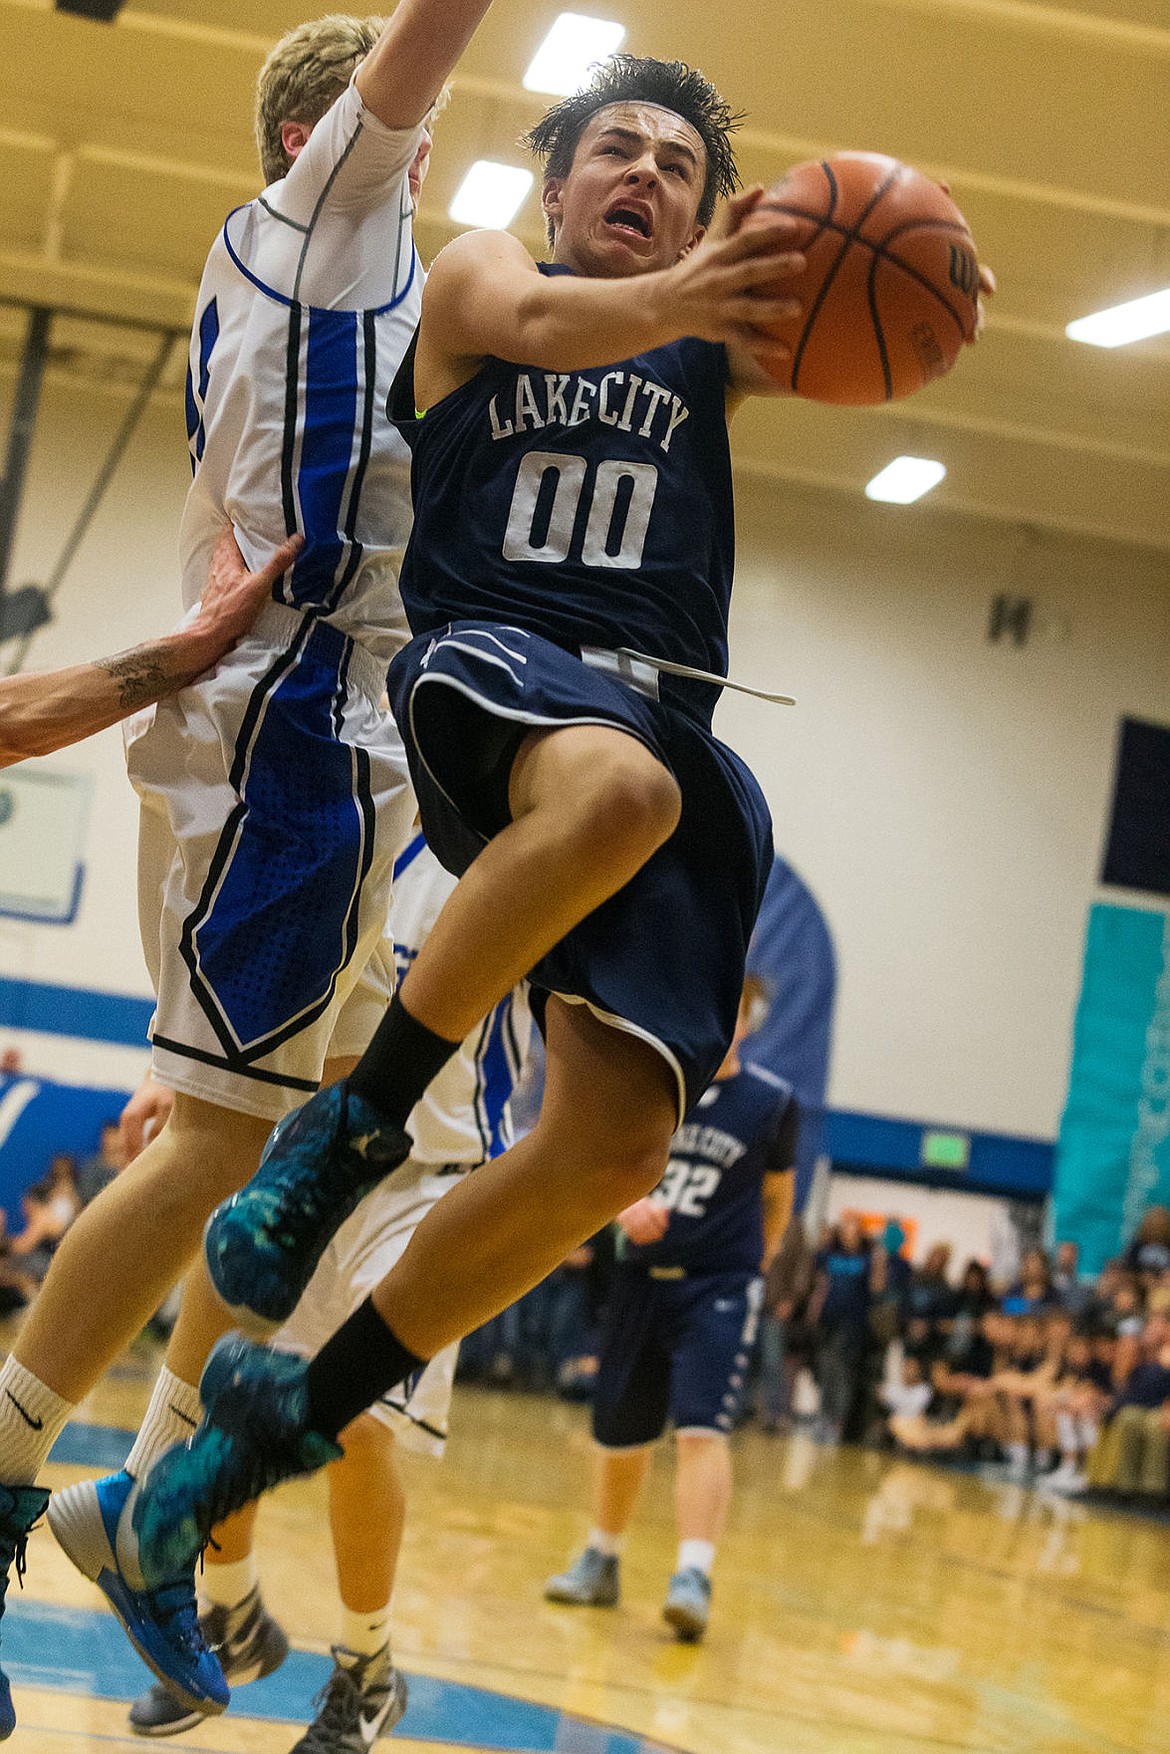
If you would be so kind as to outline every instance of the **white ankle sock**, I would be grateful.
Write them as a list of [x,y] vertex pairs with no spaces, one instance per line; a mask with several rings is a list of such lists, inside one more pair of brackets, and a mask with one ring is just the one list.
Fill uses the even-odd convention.
[[66,1423],[75,1405],[57,1394],[23,1366],[10,1354],[0,1366],[0,1485],[32,1484],[47,1459],[53,1444]]
[[706,1576],[710,1576],[715,1554],[715,1543],[694,1539],[681,1541],[678,1551],[676,1570],[698,1569]]
[[162,1454],[174,1444],[188,1439],[200,1421],[201,1411],[198,1388],[183,1381],[164,1365],[160,1371],[146,1414],[125,1464],[126,1471],[142,1480]]
[[594,1527],[589,1530],[586,1546],[608,1557],[616,1557],[620,1555],[624,1541],[624,1535],[607,1533]]
[[236,1607],[246,1599],[257,1585],[258,1575],[254,1556],[250,1554],[238,1562],[220,1563],[205,1562],[199,1584],[199,1597],[209,1604],[229,1609]]
[[389,1630],[390,1608],[388,1603],[384,1609],[368,1613],[356,1613],[342,1606],[338,1643],[346,1650],[360,1657],[371,1656],[382,1650],[389,1643]]

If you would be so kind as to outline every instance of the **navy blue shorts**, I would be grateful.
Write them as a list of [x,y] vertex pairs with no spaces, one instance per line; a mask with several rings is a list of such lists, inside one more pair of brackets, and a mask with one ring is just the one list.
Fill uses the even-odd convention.
[[740,1272],[699,1275],[675,1279],[653,1276],[651,1269],[618,1268],[604,1319],[600,1358],[593,1399],[593,1436],[605,1448],[624,1448],[654,1442],[670,1420],[677,1429],[729,1433],[735,1421],[754,1344],[762,1292],[761,1282]]
[[681,710],[637,691],[539,636],[504,625],[459,621],[413,640],[392,662],[387,680],[391,705],[405,743],[426,839],[443,865],[458,876],[510,818],[507,797],[510,768],[520,744],[532,729],[575,724],[610,724],[641,740],[671,773],[681,789],[680,826],[630,882],[571,931],[530,973],[534,988],[590,1003],[597,1013],[647,1040],[665,1056],[678,1078],[680,1117],[705,1090],[731,1043],[743,982],[747,947],[773,859],[771,815],[749,769],[702,724]]

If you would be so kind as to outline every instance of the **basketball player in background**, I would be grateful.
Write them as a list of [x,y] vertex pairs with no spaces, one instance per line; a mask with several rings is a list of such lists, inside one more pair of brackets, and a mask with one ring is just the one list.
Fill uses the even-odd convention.
[[[392,862],[410,834],[413,811],[400,738],[381,704],[386,662],[407,636],[396,577],[410,522],[405,451],[385,416],[386,393],[418,318],[422,278],[410,227],[430,148],[428,120],[447,76],[486,10],[489,0],[402,0],[390,23],[333,16],[296,29],[275,48],[261,72],[256,119],[267,191],[229,216],[205,266],[192,339],[187,422],[194,473],[180,539],[185,599],[199,595],[215,541],[232,526],[248,564],[262,564],[294,530],[306,543],[250,634],[212,677],[164,703],[131,729],[128,767],[141,798],[140,895],[144,948],[156,989],[152,1073],[176,1092],[169,1124],[73,1226],[13,1352],[0,1369],[0,1572],[5,1580],[47,1498],[35,1477],[72,1408],[143,1324],[192,1259],[208,1212],[252,1173],[271,1124],[319,1084],[328,1051],[334,1076],[358,1053],[369,1032],[337,1017],[385,926]],[[128,1463],[134,1477],[199,1418],[198,1376],[209,1345],[226,1323],[214,1297],[189,1281],[155,1394]],[[66,1550],[134,1627],[140,1613],[133,1583],[120,1575],[114,1541],[129,1475],[99,1484],[89,1525],[71,1519]],[[222,1711],[229,1690],[199,1631],[191,1589],[152,1603],[184,1655],[191,1707]],[[15,1723],[6,1685],[0,1703],[0,1736]],[[171,1644],[160,1635],[153,1660],[164,1667]]]
[[569,1569],[545,1583],[546,1599],[572,1605],[616,1606],[620,1596],[620,1551],[657,1441],[670,1419],[675,1429],[675,1505],[680,1547],[662,1613],[683,1641],[695,1641],[705,1632],[710,1612],[712,1566],[729,1511],[733,1480],[729,1438],[742,1400],[763,1297],[763,1280],[783,1235],[791,1200],[799,1114],[791,1086],[771,1071],[740,1058],[741,1045],[765,1009],[763,983],[749,975],[729,1052],[673,1140],[666,1173],[651,1194],[620,1213],[617,1264],[603,1320],[599,1367],[593,1392],[590,1500],[591,1527],[585,1549]]
[[49,672],[0,678],[0,768],[74,744],[187,686],[212,668],[252,626],[282,575],[293,565],[303,541],[296,536],[281,546],[258,572],[248,573],[230,529],[218,539],[195,616],[172,633],[110,657]]
[[681,65],[618,56],[534,130],[555,261],[541,270],[506,233],[469,233],[440,255],[428,283],[417,344],[396,382],[393,405],[413,451],[415,527],[401,582],[415,638],[390,668],[389,697],[406,740],[428,843],[462,878],[354,1075],[298,1112],[274,1135],[257,1178],[212,1219],[206,1247],[215,1285],[237,1315],[273,1326],[294,1305],[345,1200],[369,1176],[373,1136],[384,1161],[406,1154],[409,1110],[479,1015],[528,972],[544,1015],[548,1071],[539,1123],[526,1139],[455,1189],[423,1221],[399,1264],[306,1368],[239,1339],[218,1345],[202,1378],[204,1420],[193,1439],[158,1463],[129,1519],[144,1577],[159,1588],[187,1573],[212,1523],[259,1488],[334,1458],[338,1431],[381,1392],[534,1285],[571,1249],[659,1182],[678,1121],[708,1085],[732,1041],[749,937],[773,855],[768,811],[752,775],[710,732],[710,717],[725,678],[733,519],[727,417],[744,395],[776,389],[760,360],[786,357],[771,328],[797,314],[783,287],[801,268],[786,215],[760,209],[760,189],[732,198],[712,225],[716,200],[736,185],[729,108],[706,81]]
[[[457,1347],[451,1345],[430,1362],[408,1394],[400,1389],[380,1398],[345,1429],[343,1456],[328,1470],[329,1512],[341,1605],[333,1667],[316,1716],[292,1754],[361,1754],[403,1716],[407,1695],[405,1679],[392,1663],[389,1628],[391,1595],[407,1505],[394,1457],[396,1442],[441,1457],[445,1445]],[[514,1138],[510,1100],[526,1066],[531,1022],[525,990],[519,987],[467,1039],[412,1115],[412,1158],[367,1197],[333,1239],[291,1321],[279,1332],[275,1344],[302,1357],[310,1357],[398,1259],[422,1217],[464,1175],[507,1148]],[[253,1552],[254,1504],[216,1530],[199,1579],[204,1636],[216,1649],[229,1684],[251,1681],[273,1671],[287,1654],[288,1640],[263,1603]],[[389,931],[367,971],[367,981],[384,972],[386,997],[417,954],[454,883],[417,834],[396,862]],[[129,1725],[139,1735],[168,1736],[199,1725],[203,1715],[183,1705],[167,1687],[158,1682],[131,1707]],[[64,1515],[72,1504],[83,1505],[91,1487],[88,1482],[56,1495],[55,1508]]]

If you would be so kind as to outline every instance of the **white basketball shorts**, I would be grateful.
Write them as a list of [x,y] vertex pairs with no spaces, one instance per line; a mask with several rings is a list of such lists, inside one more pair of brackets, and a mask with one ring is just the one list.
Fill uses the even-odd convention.
[[[385,928],[394,859],[409,838],[414,812],[401,740],[381,702],[385,675],[377,658],[326,623],[274,602],[264,610],[254,630],[205,678],[131,721],[127,733],[128,770],[141,800],[139,903],[143,947],[157,998],[152,1028],[153,1074],[161,1083],[218,1105],[275,1121],[316,1089],[340,1012]],[[360,1051],[380,1013],[383,992],[375,1000],[332,1051]]]

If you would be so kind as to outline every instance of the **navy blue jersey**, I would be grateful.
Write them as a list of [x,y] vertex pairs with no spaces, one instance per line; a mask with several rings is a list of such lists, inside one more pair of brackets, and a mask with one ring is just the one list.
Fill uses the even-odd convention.
[[[418,635],[460,620],[495,621],[538,633],[577,655],[582,647],[623,648],[724,675],[727,667],[727,618],[734,558],[732,478],[726,420],[727,358],[723,346],[688,338],[607,367],[561,373],[489,359],[475,376],[417,419],[413,414],[412,357],[403,364],[390,407],[413,453],[414,528],[401,572],[401,591],[411,628]],[[709,684],[662,675],[659,696],[709,722],[719,691]]]
[[769,1070],[743,1062],[739,1074],[712,1084],[687,1113],[673,1140],[666,1173],[650,1197],[670,1210],[670,1223],[664,1236],[654,1244],[636,1245],[619,1233],[619,1259],[641,1265],[682,1267],[693,1273],[758,1272],[764,1248],[762,1186],[766,1174],[792,1167],[795,1151],[795,1130],[788,1120],[794,1115],[791,1086]]

